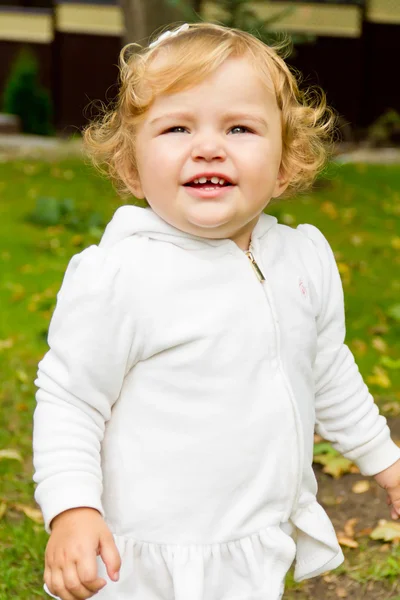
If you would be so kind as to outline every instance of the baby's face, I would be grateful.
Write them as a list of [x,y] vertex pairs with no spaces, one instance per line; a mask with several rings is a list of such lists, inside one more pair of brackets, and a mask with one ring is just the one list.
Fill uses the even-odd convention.
[[[272,198],[281,194],[287,185],[280,173],[282,142],[280,113],[275,96],[258,77],[246,58],[227,60],[214,74],[196,86],[182,92],[157,97],[137,131],[137,159],[139,183],[134,192],[139,197],[145,197],[154,211],[168,223],[181,230],[197,236],[214,239],[229,238],[236,242],[242,249],[247,250],[251,234],[260,214]],[[225,180],[223,185],[215,182]]]

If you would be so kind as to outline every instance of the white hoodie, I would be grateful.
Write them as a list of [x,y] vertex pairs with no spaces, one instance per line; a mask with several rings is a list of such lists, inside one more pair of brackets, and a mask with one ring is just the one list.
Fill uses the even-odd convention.
[[177,600],[249,600],[277,598],[285,575],[296,554],[295,577],[297,582],[338,566],[344,560],[332,524],[316,498],[317,484],[312,468],[314,428],[346,457],[354,461],[364,475],[374,475],[400,459],[400,450],[392,440],[385,419],[379,413],[345,342],[343,291],[333,254],[324,236],[313,225],[301,225],[296,229],[278,224],[276,218],[262,213],[252,235],[251,252],[266,281],[260,280],[247,255],[232,240],[210,240],[185,233],[164,222],[150,209],[126,206],[117,210],[100,243],[74,256],[68,266],[49,330],[49,351],[39,364],[33,444],[37,503],[42,507],[47,532],[52,519],[66,509],[88,505],[101,512],[114,535],[123,563],[120,582],[99,592],[98,598],[131,598],[142,600],[173,597]]

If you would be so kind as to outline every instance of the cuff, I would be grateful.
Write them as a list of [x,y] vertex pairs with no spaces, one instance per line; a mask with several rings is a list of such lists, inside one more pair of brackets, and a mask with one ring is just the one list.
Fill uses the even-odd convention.
[[102,482],[97,478],[90,474],[81,472],[56,475],[40,483],[35,492],[35,499],[42,511],[44,520],[44,526],[47,533],[51,533],[50,524],[53,518],[59,514],[69,509],[81,507],[87,507],[97,509],[104,518],[104,512],[101,501],[102,489]]
[[398,460],[400,459],[400,447],[397,446],[391,438],[389,438],[375,449],[355,460],[354,461],[359,468],[362,474],[368,476],[373,476],[391,466]]

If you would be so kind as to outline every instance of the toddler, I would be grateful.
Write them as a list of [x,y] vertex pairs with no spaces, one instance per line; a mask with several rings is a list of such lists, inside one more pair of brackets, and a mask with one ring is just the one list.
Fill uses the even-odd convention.
[[268,47],[248,33],[208,23],[184,25],[167,32],[149,46],[127,56],[128,46],[121,53],[121,86],[115,107],[85,129],[85,144],[96,165],[105,167],[121,193],[147,200],[146,208],[130,205],[119,207],[100,241],[72,258],[66,272],[49,330],[49,350],[39,365],[34,430],[35,497],[42,510],[49,538],[45,558],[45,590],[61,600],[80,600],[95,596],[100,600],[278,600],[283,594],[285,576],[294,561],[296,582],[337,567],[344,559],[331,522],[316,498],[317,486],[312,467],[314,429],[386,489],[394,520],[400,512],[400,455],[346,345],[342,286],[332,251],[322,233],[312,225],[284,226],[264,211],[271,199],[307,188],[323,165],[334,118],[322,95],[319,100],[300,93],[296,81],[276,48]]

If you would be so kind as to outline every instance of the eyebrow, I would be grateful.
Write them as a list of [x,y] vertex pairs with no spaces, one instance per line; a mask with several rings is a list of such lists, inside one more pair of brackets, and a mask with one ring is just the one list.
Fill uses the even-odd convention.
[[[262,116],[254,114],[248,113],[235,113],[226,113],[224,116],[224,121],[251,121],[256,122],[264,127],[268,127],[268,123]],[[191,113],[178,111],[178,112],[167,113],[154,118],[150,121],[150,125],[153,125],[157,123],[162,120],[169,119],[176,119],[189,120],[193,119],[193,115]]]

